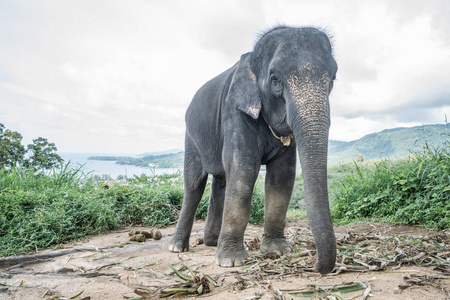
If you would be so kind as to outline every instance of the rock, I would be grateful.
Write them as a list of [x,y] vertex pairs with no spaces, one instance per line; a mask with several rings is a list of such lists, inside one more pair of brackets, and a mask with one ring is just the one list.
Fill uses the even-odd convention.
[[162,238],[162,232],[161,234],[160,230],[156,229],[152,229],[151,231],[151,235],[153,239],[158,240]]

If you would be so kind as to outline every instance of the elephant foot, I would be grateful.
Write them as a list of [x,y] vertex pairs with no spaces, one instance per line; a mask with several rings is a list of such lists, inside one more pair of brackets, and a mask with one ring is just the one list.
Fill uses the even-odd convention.
[[233,267],[241,266],[244,264],[245,260],[248,256],[248,254],[243,245],[239,247],[219,247],[216,251],[215,262],[222,267]]
[[189,238],[187,239],[180,238],[175,235],[172,239],[169,245],[169,249],[170,251],[178,253],[188,251],[189,249]]
[[264,236],[264,238],[261,244],[260,248],[260,252],[263,254],[273,252],[279,254],[280,256],[292,252],[292,249],[289,242],[288,242],[284,236],[276,237]]
[[213,233],[208,230],[205,230],[204,237],[204,244],[207,246],[217,246],[218,244],[218,239],[219,235]]

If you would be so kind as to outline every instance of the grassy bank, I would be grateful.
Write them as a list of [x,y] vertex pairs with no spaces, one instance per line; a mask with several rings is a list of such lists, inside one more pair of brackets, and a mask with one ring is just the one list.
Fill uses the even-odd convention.
[[37,175],[30,171],[24,171],[20,169],[14,169],[10,171],[0,171],[0,255],[6,255],[15,254],[50,246],[90,234],[95,234],[133,224],[141,224],[163,226],[173,223],[176,219],[178,210],[181,204],[183,192],[179,176],[154,178],[154,179],[140,177],[132,180],[126,185],[113,185],[109,186],[96,182],[90,178],[82,176],[79,170],[72,170],[68,167],[48,175],[41,174]]
[[[144,175],[130,179],[119,184],[97,181],[82,174],[81,170],[74,170],[66,167],[50,174],[38,174],[20,169],[0,170],[0,256],[11,255],[33,251],[92,234],[96,234],[132,225],[163,227],[176,222],[183,198],[183,187],[182,176],[178,174],[149,177]],[[358,220],[379,220],[407,224],[421,224],[429,227],[440,228],[450,228],[450,146],[448,142],[442,149],[432,150],[425,147],[424,152],[414,153],[405,160],[355,163],[340,163],[329,167],[330,197],[334,221],[343,223]],[[262,223],[264,214],[264,178],[259,178],[254,189],[250,219],[250,223]],[[305,217],[301,175],[297,175],[289,218]],[[206,217],[211,184],[209,180],[195,217],[202,220]]]
[[415,152],[405,159],[393,161],[384,160],[374,163],[374,167],[366,168],[354,162],[355,174],[342,177],[332,185],[331,202],[333,218],[341,222],[348,222],[356,220],[375,219],[390,222],[405,224],[417,224],[440,229],[450,227],[450,144],[448,141],[441,149],[430,149],[425,145],[422,152]]
[[[11,255],[40,249],[92,234],[96,234],[131,225],[140,225],[162,227],[176,223],[183,198],[183,184],[181,175],[177,174],[149,177],[144,175],[130,179],[120,184],[97,181],[83,175],[80,170],[74,170],[66,166],[62,169],[46,175],[20,169],[0,170],[0,256]],[[254,193],[254,203],[250,220],[254,223],[261,222],[263,217],[263,205],[264,199],[262,185],[259,180]],[[199,206],[196,217],[202,219],[206,217],[211,183],[208,182],[207,188]]]

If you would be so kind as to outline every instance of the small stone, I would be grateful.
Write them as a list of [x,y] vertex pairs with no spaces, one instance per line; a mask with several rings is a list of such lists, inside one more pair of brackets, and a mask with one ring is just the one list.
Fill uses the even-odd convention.
[[158,240],[162,238],[162,232],[161,234],[160,230],[156,229],[152,229],[151,232],[151,237],[156,240]]

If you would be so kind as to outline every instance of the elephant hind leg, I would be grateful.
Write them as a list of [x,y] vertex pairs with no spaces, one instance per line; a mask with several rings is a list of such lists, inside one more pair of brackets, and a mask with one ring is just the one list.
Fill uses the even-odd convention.
[[200,201],[204,192],[205,187],[207,180],[207,174],[203,169],[200,158],[194,146],[186,143],[184,175],[184,196],[181,210],[175,233],[169,245],[169,250],[173,252],[181,252],[189,250],[189,240],[195,215]]
[[226,181],[224,176],[214,176],[212,182],[211,193],[206,223],[205,225],[204,240],[205,245],[210,246],[217,246],[219,235],[221,230],[225,193]]

